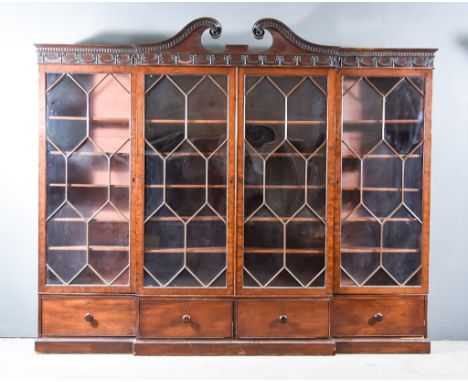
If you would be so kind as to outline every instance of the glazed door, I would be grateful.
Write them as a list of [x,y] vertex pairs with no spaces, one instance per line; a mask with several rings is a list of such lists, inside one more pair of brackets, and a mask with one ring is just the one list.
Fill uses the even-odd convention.
[[429,161],[430,104],[431,72],[422,70],[360,70],[342,70],[337,86],[340,102],[340,121],[337,139],[341,152],[339,161],[341,178],[340,187],[341,198],[337,198],[336,203],[341,233],[336,237],[337,258],[335,272],[335,288],[337,292],[354,293],[386,293],[391,292],[406,293],[427,292],[428,218],[429,181],[428,177]]
[[237,217],[237,289],[239,294],[260,295],[317,295],[331,293],[332,209],[328,206],[332,194],[327,185],[333,178],[333,166],[327,166],[327,161],[332,158],[333,128],[333,105],[334,73],[326,69],[294,70],[254,68],[239,70],[238,162]]
[[234,126],[235,94],[234,69],[222,68],[161,68],[144,70],[141,75],[140,93],[143,101],[141,107],[144,147],[140,144],[140,149],[144,151],[144,208],[142,212],[144,219],[140,232],[144,239],[140,246],[143,254],[139,285],[140,292],[146,294],[177,294],[220,295],[231,294],[233,289],[234,150]]
[[131,247],[130,223],[133,210],[130,201],[130,171],[133,140],[132,127],[132,71],[124,68],[90,68],[84,72],[78,72],[76,68],[61,65],[56,72],[53,66],[41,67],[41,87],[42,101],[45,106],[41,143],[40,220],[40,291],[108,291],[115,292],[131,290]]

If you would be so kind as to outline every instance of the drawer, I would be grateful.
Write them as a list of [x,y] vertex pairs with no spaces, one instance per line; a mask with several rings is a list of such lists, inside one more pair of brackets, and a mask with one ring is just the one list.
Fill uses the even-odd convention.
[[236,332],[238,337],[243,338],[304,338],[325,337],[329,336],[329,300],[301,301],[282,301],[274,300],[272,301],[239,301],[237,304],[237,313]]
[[41,302],[42,336],[132,336],[136,335],[136,301],[131,298],[56,298],[43,297]]
[[232,337],[232,301],[199,301],[188,300],[182,301],[140,300],[140,337],[145,338],[160,338],[164,337],[181,338],[228,338]]
[[332,305],[332,335],[337,337],[342,336],[346,337],[359,336],[425,336],[425,297],[419,297],[378,298],[358,297],[334,298]]

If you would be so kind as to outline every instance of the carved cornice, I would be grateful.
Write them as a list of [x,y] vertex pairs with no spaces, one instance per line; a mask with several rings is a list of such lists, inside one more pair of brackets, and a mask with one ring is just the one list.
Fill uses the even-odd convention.
[[107,45],[36,45],[39,64],[104,64],[127,65],[169,65],[236,66],[269,66],[332,67],[385,67],[389,68],[400,67],[432,68],[436,49],[379,49],[345,48],[315,44],[302,39],[283,23],[273,19],[261,19],[255,23],[252,30],[255,37],[260,40],[268,29],[273,38],[272,46],[264,52],[252,53],[244,46],[231,46],[221,53],[211,53],[201,43],[201,35],[208,29],[212,38],[219,38],[222,30],[220,23],[213,18],[201,18],[191,22],[173,37],[159,43],[151,44],[138,44],[125,46]]

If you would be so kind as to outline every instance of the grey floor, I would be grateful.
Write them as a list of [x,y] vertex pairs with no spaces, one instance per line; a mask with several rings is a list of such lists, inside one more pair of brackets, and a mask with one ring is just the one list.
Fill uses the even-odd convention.
[[0,339],[0,380],[9,379],[39,379],[54,380],[77,379],[109,379],[113,380],[126,379],[199,379],[203,380],[220,379],[395,379],[468,379],[468,342],[442,341],[432,343],[432,355],[339,355],[332,357],[317,356],[313,357],[182,357],[137,357],[130,355],[47,355],[34,353],[33,339]]

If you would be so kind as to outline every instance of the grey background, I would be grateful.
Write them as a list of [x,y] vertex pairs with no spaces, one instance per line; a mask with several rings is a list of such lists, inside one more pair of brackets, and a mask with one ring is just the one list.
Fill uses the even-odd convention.
[[153,3],[117,4],[36,4],[32,5],[18,4],[0,4],[0,108],[1,112],[0,171],[0,337],[36,336],[37,328],[37,111],[37,69],[34,42],[52,43],[122,43],[158,41],[172,35],[194,18],[205,16],[217,18],[223,26],[223,35],[215,44],[238,43],[266,47],[270,39],[260,42],[254,40],[250,30],[256,19],[274,17],[284,22],[305,39],[320,44],[366,47],[435,47],[440,49],[435,60],[433,108],[433,135],[429,328],[430,339],[468,339],[468,253],[467,249],[468,179],[466,168],[468,147],[468,120],[466,116],[468,105],[468,4],[326,3],[249,3],[233,4],[212,3],[162,4]]

